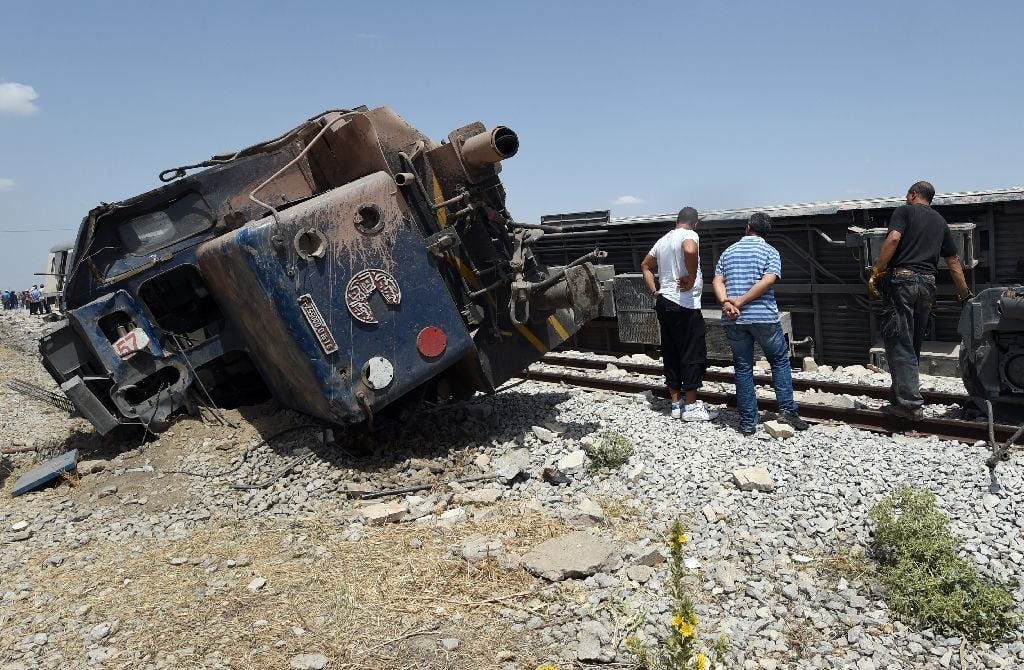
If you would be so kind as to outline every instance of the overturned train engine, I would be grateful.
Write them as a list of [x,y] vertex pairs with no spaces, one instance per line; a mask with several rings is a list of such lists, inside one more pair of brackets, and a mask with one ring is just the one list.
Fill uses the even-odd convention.
[[322,113],[280,137],[194,165],[163,172],[164,187],[122,202],[98,206],[82,222],[64,292],[67,318],[39,341],[44,364],[80,413],[103,435],[120,424],[136,423],[158,432],[176,411],[201,405],[234,407],[273,397],[291,408],[335,424],[360,423],[401,398],[447,400],[492,390],[565,340],[597,312],[602,290],[589,261],[603,255],[597,251],[561,268],[546,268],[530,250],[544,227],[514,222],[506,210],[499,162],[516,154],[520,142],[513,130],[474,123],[455,130],[439,145],[417,131],[386,107]]

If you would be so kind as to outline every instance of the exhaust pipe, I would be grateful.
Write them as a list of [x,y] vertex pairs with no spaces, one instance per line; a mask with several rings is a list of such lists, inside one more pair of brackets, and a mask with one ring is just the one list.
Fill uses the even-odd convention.
[[477,167],[484,167],[514,156],[518,152],[519,142],[517,134],[509,128],[504,126],[498,126],[493,129],[468,138],[462,145],[462,158],[465,163]]

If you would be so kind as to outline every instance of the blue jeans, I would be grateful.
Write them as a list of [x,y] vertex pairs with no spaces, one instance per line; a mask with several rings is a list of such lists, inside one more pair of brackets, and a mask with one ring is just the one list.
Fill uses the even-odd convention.
[[757,404],[753,374],[755,341],[760,345],[771,366],[773,385],[779,410],[797,414],[797,406],[793,398],[793,386],[788,347],[780,322],[768,323],[732,324],[724,326],[732,352],[735,374],[737,404],[741,430],[752,430],[756,428],[758,419]]

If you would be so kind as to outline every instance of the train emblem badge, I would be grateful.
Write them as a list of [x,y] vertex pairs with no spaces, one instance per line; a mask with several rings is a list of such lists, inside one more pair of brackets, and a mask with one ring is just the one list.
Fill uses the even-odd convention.
[[346,304],[353,317],[359,321],[369,324],[377,324],[378,321],[369,303],[369,299],[376,290],[380,292],[386,304],[394,306],[401,303],[401,291],[399,285],[392,275],[382,270],[372,268],[360,271],[353,276],[348,283],[345,293]]

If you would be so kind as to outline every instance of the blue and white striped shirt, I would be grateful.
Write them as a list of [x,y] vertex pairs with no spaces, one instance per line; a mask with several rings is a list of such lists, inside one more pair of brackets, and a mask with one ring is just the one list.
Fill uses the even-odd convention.
[[[762,238],[756,235],[746,235],[723,252],[716,265],[715,274],[724,278],[728,298],[736,298],[742,296],[766,274],[771,273],[781,279],[781,262],[779,252]],[[766,293],[742,307],[740,317],[733,322],[723,316],[723,324],[768,323],[780,321],[773,289],[769,289]]]

